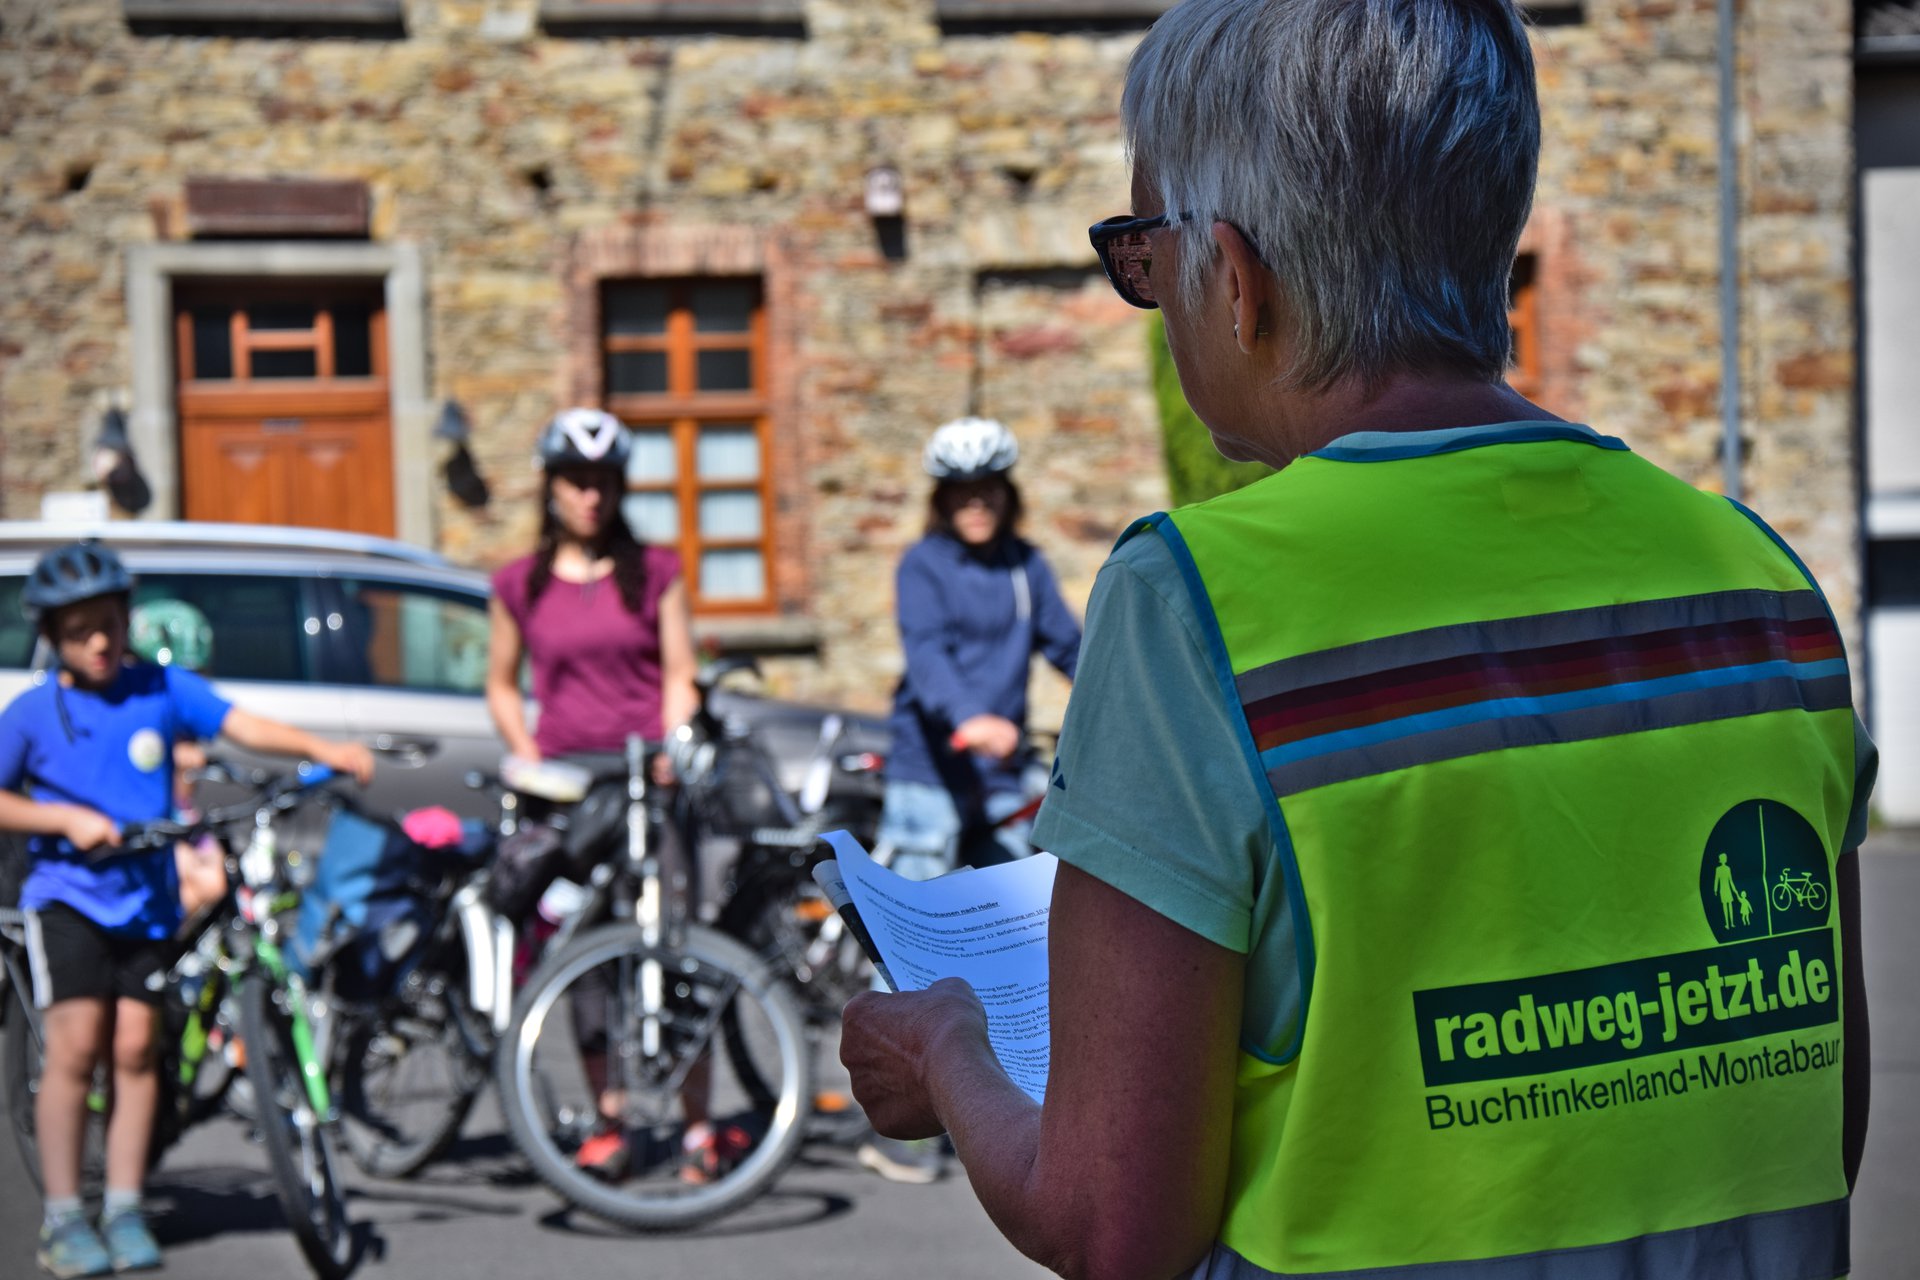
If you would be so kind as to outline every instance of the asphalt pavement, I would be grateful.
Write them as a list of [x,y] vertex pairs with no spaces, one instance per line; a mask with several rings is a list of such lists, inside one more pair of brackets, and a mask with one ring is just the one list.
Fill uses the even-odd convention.
[[[846,1142],[816,1141],[770,1193],[745,1211],[695,1232],[654,1236],[627,1235],[567,1209],[531,1176],[510,1146],[490,1102],[477,1110],[450,1156],[411,1182],[389,1184],[348,1174],[351,1212],[365,1224],[369,1250],[361,1274],[549,1280],[685,1276],[709,1280],[990,1280],[1043,1276],[1000,1239],[959,1175],[927,1188],[888,1184],[860,1167]],[[1874,837],[1863,856],[1865,934],[1874,1064],[1872,1127],[1854,1207],[1855,1280],[1909,1280],[1920,1269],[1920,948],[1920,831]],[[281,1219],[263,1153],[236,1121],[221,1120],[197,1129],[169,1154],[149,1185],[155,1230],[167,1252],[167,1275],[220,1280],[302,1276],[306,1269]],[[31,1277],[40,1204],[12,1143],[0,1135],[0,1278]],[[828,1052],[822,1070],[837,1070]]]

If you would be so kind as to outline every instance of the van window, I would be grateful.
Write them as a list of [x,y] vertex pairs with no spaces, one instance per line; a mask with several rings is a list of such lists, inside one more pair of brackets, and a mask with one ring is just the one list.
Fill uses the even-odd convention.
[[329,605],[325,622],[331,638],[328,648],[329,681],[428,692],[479,694],[485,689],[489,627],[485,598],[473,594],[382,580],[344,578],[337,580],[340,604]]
[[309,619],[299,579],[259,575],[141,572],[137,576],[132,600],[135,605],[162,599],[181,600],[194,606],[209,619],[213,632],[212,654],[205,673],[216,680],[247,680],[301,682],[312,679],[308,635]]
[[20,598],[26,581],[23,575],[0,576],[0,668],[25,670],[31,665],[37,633],[21,612]]

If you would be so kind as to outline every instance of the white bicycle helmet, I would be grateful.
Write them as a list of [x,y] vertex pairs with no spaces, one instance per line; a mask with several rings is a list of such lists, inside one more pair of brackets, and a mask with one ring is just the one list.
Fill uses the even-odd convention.
[[544,469],[589,467],[625,470],[631,446],[630,433],[618,419],[603,410],[589,407],[576,407],[561,411],[550,420],[541,433],[536,451],[538,464]]
[[966,481],[1008,472],[1018,460],[1018,444],[1009,429],[997,420],[974,417],[964,417],[944,424],[935,431],[924,450],[923,463],[926,473],[939,480]]

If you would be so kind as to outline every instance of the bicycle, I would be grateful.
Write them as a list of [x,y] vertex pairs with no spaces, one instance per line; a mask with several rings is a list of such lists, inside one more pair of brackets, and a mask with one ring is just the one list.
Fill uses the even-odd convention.
[[[401,972],[392,988],[350,1003],[335,984],[328,994],[341,1023],[333,1060],[348,1155],[370,1177],[408,1178],[446,1152],[490,1077],[494,1045],[509,1023],[515,927],[487,903],[490,868],[480,851],[454,854],[409,843],[420,867],[409,888],[423,916],[418,943],[404,948],[404,957],[388,957]],[[466,780],[474,789],[496,789],[498,780],[475,773]],[[377,936],[369,941],[387,952],[386,939]],[[512,799],[502,803],[510,827]]]
[[[336,1122],[316,1037],[316,1019],[323,1012],[281,955],[279,915],[296,901],[277,851],[273,819],[307,801],[333,774],[317,765],[291,775],[241,772],[228,765],[212,771],[252,787],[254,796],[187,822],[163,820],[124,827],[118,853],[172,848],[175,842],[211,834],[219,841],[227,865],[228,893],[191,923],[166,972],[158,1040],[160,1097],[148,1159],[154,1165],[189,1127],[216,1113],[231,1075],[203,1085],[212,1033],[216,1026],[245,1046],[243,1072],[255,1097],[255,1123],[269,1155],[278,1197],[309,1267],[324,1280],[337,1280],[353,1271],[360,1245],[346,1216],[343,1193],[333,1174],[331,1126]],[[39,1159],[33,1116],[43,1042],[25,957],[25,914],[0,910],[0,955],[9,979],[4,1074],[8,1112],[23,1162],[37,1182]],[[104,1088],[97,1088],[89,1101],[99,1131],[111,1106]],[[101,1149],[96,1131],[87,1140],[90,1152]],[[244,847],[235,836],[246,828]]]
[[[880,813],[882,754],[864,749],[848,720],[836,712],[819,712],[816,742],[795,790],[783,784],[778,765],[751,725],[737,722],[716,708],[713,695],[728,674],[759,671],[751,658],[728,658],[704,668],[695,684],[700,699],[688,724],[676,732],[673,748],[686,804],[703,834],[738,846],[715,923],[720,931],[738,940],[792,983],[808,1023],[810,1052],[850,998],[871,985],[871,965],[809,873],[822,832],[845,828],[870,845]],[[738,1017],[730,1013],[721,1020],[731,1055],[741,1070],[741,1084],[758,1106],[771,1108],[777,1102],[777,1083],[759,1078]]]
[[[624,757],[579,771],[575,799],[554,806],[550,820],[563,821],[580,866],[590,862],[584,901],[563,925],[515,1000],[511,1022],[495,1054],[495,1081],[510,1134],[544,1182],[577,1207],[618,1225],[642,1230],[683,1229],[738,1208],[763,1192],[796,1156],[812,1088],[805,1022],[785,976],[733,939],[684,919],[651,841],[652,829],[670,818],[648,799],[646,745],[634,737]],[[631,1168],[616,1177],[600,1177],[576,1164],[575,1155],[610,1122],[632,1156]],[[678,1156],[704,1093],[716,1147],[690,1180],[681,1177]],[[749,1073],[768,1083],[768,1101],[757,1101],[741,1079]],[[738,1038],[715,1036],[729,1016],[743,1028]]]
[[1807,872],[1796,878],[1791,877],[1791,868],[1782,869],[1779,879],[1771,889],[1772,907],[1779,912],[1789,910],[1796,902],[1815,912],[1821,912],[1826,904],[1826,889],[1824,885],[1814,880],[1812,872]]

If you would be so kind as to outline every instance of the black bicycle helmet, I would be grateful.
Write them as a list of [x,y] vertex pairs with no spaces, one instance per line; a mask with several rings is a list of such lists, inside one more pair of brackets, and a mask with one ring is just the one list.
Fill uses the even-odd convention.
[[603,410],[587,407],[565,409],[554,416],[543,429],[537,447],[537,462],[545,470],[572,468],[597,468],[625,471],[631,447],[630,433],[618,419]]
[[48,611],[103,595],[130,592],[134,580],[118,556],[108,547],[90,539],[55,548],[43,554],[34,566],[21,593],[21,607],[28,619],[37,625]]

